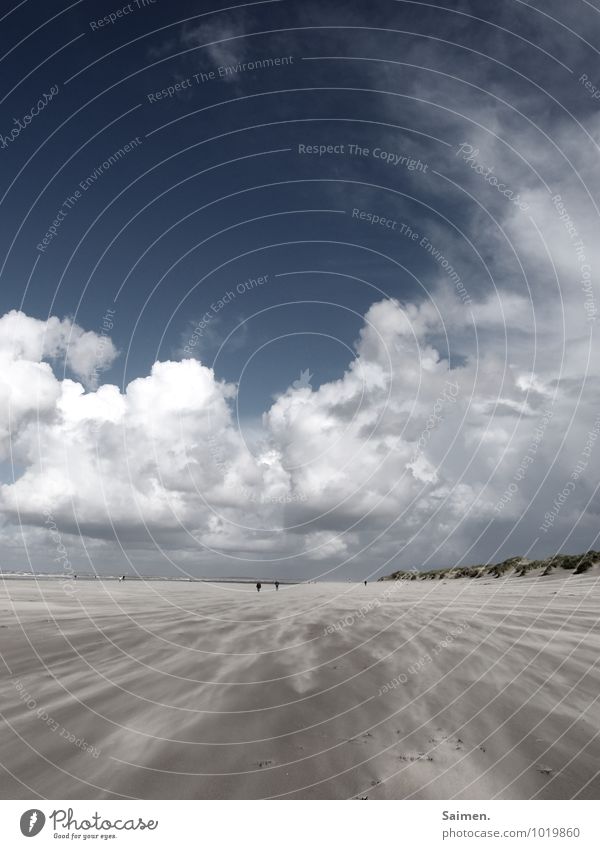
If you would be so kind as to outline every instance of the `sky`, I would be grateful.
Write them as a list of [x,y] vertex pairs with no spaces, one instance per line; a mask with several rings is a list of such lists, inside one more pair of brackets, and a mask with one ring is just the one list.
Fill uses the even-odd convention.
[[494,562],[519,554],[532,558],[597,548],[600,415],[597,342],[599,245],[600,11],[586,0],[421,3],[408,0],[315,3],[278,0],[231,5],[163,0],[48,2],[25,0],[0,12],[0,568],[80,573],[339,580],[376,579],[395,570]]

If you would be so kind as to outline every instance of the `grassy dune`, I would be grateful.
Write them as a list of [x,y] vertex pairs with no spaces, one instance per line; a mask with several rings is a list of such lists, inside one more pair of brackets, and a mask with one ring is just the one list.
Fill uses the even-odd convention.
[[536,560],[529,560],[523,557],[516,556],[495,564],[483,564],[468,566],[455,566],[425,571],[420,571],[416,568],[396,571],[380,580],[427,580],[469,578],[479,578],[522,577],[536,572],[543,577],[553,574],[562,569],[569,571],[576,575],[586,573],[600,562],[600,552],[592,550],[585,553],[573,555],[558,554],[546,559]]

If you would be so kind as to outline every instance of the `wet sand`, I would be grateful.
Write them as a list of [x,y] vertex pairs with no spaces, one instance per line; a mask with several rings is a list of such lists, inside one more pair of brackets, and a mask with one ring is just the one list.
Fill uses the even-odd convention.
[[0,693],[0,797],[5,798],[305,798],[556,799],[600,797],[600,581],[595,574],[503,579],[305,585],[257,590],[242,584],[76,582],[72,596],[56,581],[5,581],[0,591]]

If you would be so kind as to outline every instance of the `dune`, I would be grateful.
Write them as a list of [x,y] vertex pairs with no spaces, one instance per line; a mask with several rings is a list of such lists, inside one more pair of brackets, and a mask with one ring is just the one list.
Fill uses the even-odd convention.
[[588,574],[525,575],[518,579],[395,581],[368,584],[321,583],[275,588],[265,584],[260,595],[250,585],[154,582],[60,582],[4,581],[0,589],[1,706],[0,791],[1,798],[108,799],[135,798],[495,799],[597,799],[600,795],[600,622],[600,583],[594,569]]

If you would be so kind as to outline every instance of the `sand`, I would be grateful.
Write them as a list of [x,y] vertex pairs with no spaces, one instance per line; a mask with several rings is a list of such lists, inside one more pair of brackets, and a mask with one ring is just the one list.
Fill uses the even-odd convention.
[[565,575],[538,578],[302,585],[275,589],[265,584],[259,596],[252,586],[191,583],[78,582],[71,597],[58,581],[7,581],[0,585],[1,710],[4,722],[0,727],[0,797],[5,798],[134,798],[505,799],[600,798],[600,582],[596,575]]

